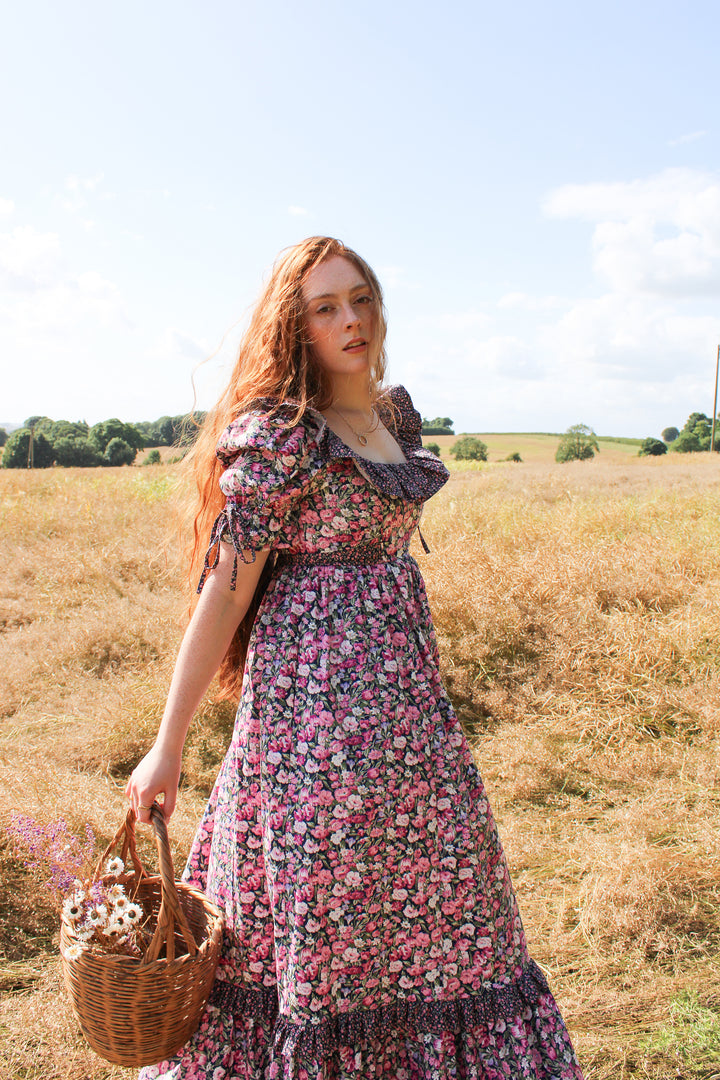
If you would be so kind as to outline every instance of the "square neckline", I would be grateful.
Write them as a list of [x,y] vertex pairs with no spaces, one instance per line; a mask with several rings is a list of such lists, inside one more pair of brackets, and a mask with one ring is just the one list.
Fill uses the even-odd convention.
[[382,466],[387,468],[408,466],[410,461],[407,449],[398,432],[390,431],[379,411],[391,412],[385,399],[392,396],[389,388],[387,392],[379,399],[374,407],[378,410],[378,417],[384,428],[403,455],[403,461],[389,461],[369,458],[355,450],[330,426],[324,413],[319,413],[329,434],[329,438],[333,438],[355,459],[373,466]]

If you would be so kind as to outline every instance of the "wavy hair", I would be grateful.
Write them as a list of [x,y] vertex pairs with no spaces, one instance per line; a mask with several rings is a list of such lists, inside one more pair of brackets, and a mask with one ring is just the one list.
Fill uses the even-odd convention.
[[[195,445],[183,464],[194,481],[194,496],[186,511],[193,524],[187,555],[188,577],[193,589],[192,611],[197,601],[194,589],[200,576],[213,523],[226,502],[218,483],[224,467],[214,453],[220,436],[228,425],[262,399],[272,399],[273,411],[289,403],[295,408],[292,423],[298,423],[308,408],[325,409],[332,403],[331,381],[315,359],[305,332],[305,308],[302,290],[309,273],[320,264],[337,255],[353,263],[366,280],[373,297],[375,314],[373,339],[370,343],[370,379],[371,399],[376,400],[382,386],[386,364],[385,342],[387,325],[381,286],[372,269],[358,254],[333,237],[313,236],[281,252],[262,294],[254,308],[225,392],[204,420]],[[272,556],[266,563],[249,610],[239,626],[219,669],[219,700],[239,698],[245,657],[253,621],[272,572]]]

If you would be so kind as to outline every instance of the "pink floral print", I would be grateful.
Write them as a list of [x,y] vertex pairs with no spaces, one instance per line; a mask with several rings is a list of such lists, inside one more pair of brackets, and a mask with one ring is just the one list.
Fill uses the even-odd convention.
[[190,855],[184,878],[204,889],[226,914],[226,933],[216,982],[198,1031],[177,1058],[143,1070],[143,1080],[164,1076],[180,1080],[371,1080],[582,1079],[565,1026],[539,967],[529,958],[522,923],[484,787],[440,678],[436,643],[420,571],[407,549],[424,503],[448,478],[440,460],[422,448],[419,417],[403,387],[393,387],[380,409],[407,458],[403,465],[380,465],[354,455],[313,411],[292,427],[283,411],[269,414],[267,402],[232,424],[219,444],[227,506],[215,524],[205,574],[222,539],[232,542],[238,556],[272,546],[279,557],[253,629],[234,733]]

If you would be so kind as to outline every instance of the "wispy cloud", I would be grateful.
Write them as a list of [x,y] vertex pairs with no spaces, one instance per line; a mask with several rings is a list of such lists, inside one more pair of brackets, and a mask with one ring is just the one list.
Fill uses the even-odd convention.
[[293,216],[309,216],[309,210],[303,207],[296,205],[290,205],[288,208],[288,213]]
[[0,216],[8,216],[14,212],[15,206],[13,200],[7,199],[0,197]]
[[701,130],[685,134],[673,140],[668,140],[667,146],[674,147],[694,142],[704,137],[708,132],[704,130]]
[[70,191],[77,191],[82,190],[89,191],[93,191],[103,179],[104,174],[101,172],[89,177],[83,177],[76,175],[71,175],[66,178],[65,183],[65,188]]

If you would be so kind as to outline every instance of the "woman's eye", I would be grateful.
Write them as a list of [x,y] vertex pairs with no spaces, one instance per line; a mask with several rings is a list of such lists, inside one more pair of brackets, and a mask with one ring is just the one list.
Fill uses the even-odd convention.
[[317,314],[324,314],[330,312],[332,309],[331,305],[323,305],[317,309]]
[[363,295],[355,299],[355,303],[367,304],[372,303],[372,297],[369,295]]

